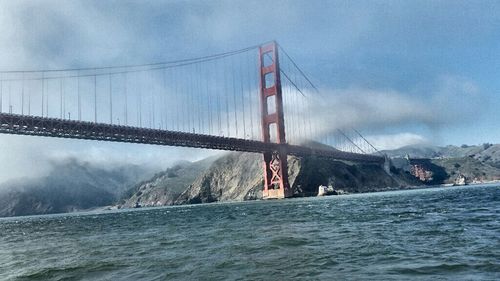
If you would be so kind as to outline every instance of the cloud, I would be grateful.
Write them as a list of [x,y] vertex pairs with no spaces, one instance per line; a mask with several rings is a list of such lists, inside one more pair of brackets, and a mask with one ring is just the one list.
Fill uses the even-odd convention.
[[452,126],[475,121],[488,99],[480,90],[476,83],[468,79],[451,76],[445,76],[438,79],[435,88],[425,92],[412,91],[402,92],[394,90],[374,89],[351,87],[344,89],[321,90],[320,94],[312,92],[306,93],[309,97],[306,104],[292,103],[284,106],[296,108],[293,114],[301,117],[296,119],[306,119],[311,118],[315,134],[318,138],[333,133],[338,129],[356,128],[360,130],[366,129],[373,130],[381,130],[393,127],[425,126],[432,130],[438,130],[445,126]]
[[411,133],[405,132],[407,133],[390,134],[382,135],[372,135],[366,136],[367,140],[379,150],[395,149],[406,146],[411,145],[427,144],[430,143],[425,137],[417,134]]
[[46,175],[51,171],[54,163],[70,158],[77,159],[82,162],[87,162],[105,169],[127,164],[134,165],[139,165],[152,170],[161,170],[180,160],[196,161],[221,152],[217,151],[197,149],[177,148],[160,146],[120,143],[101,142],[81,140],[72,140],[53,138],[7,135],[1,135],[0,140],[0,183],[19,178],[35,178]]
[[[447,28],[442,32],[432,33],[427,40],[406,35],[416,32],[420,35],[430,34],[427,29],[414,30],[427,18],[428,10],[420,8],[418,13],[407,6],[387,9],[351,2],[340,3],[273,1],[221,1],[209,2],[157,1],[26,1],[20,0],[0,2],[0,69],[20,69],[98,66],[143,63],[191,57],[244,47],[272,39],[278,39],[300,63],[308,64],[317,71],[314,76],[327,76],[328,82],[337,85],[328,68],[316,67],[341,62],[339,73],[348,76],[340,88],[325,85],[323,97],[307,101],[304,105],[295,103],[286,118],[287,122],[311,117],[318,137],[333,132],[338,128],[354,127],[362,130],[368,128],[381,146],[397,145],[419,141],[419,136],[409,131],[408,127],[421,124],[438,132],[443,127],[472,122],[487,101],[479,86],[468,78],[454,75],[444,75],[433,81],[421,81],[426,87],[422,90],[410,85],[403,91],[389,83],[367,88],[360,80],[360,73],[370,60],[383,59],[384,68],[395,67],[382,56],[376,57],[381,50],[392,58],[402,50],[405,57],[413,51],[418,54],[428,42],[441,41],[444,50],[451,46],[467,46],[448,39],[468,38],[454,28],[461,18],[453,11],[453,24],[440,25]],[[181,158],[195,160],[214,152],[210,151],[137,145],[39,138],[1,135],[0,140],[0,180],[43,174],[50,168],[50,161],[68,157],[75,157],[101,164],[127,162],[162,166]],[[413,69],[414,64],[403,61],[406,65],[403,71],[397,67],[381,78],[392,80],[407,76],[405,71]],[[391,136],[376,133],[390,127],[405,127],[406,132]],[[287,135],[290,139],[309,136],[292,125],[288,126]],[[447,6],[433,16],[432,27],[446,18]],[[475,10],[470,18],[492,14],[496,20],[494,11]],[[496,38],[487,32],[485,37],[467,41],[488,45],[484,38]],[[238,108],[232,108],[221,119],[222,126]],[[468,20],[463,22],[475,32],[485,25],[470,25]],[[405,10],[411,21],[401,20],[400,11]],[[260,136],[258,123],[253,123],[255,138]],[[346,71],[345,66],[353,66],[356,72]],[[108,88],[104,81],[99,91]],[[75,105],[73,101],[71,112],[75,116]],[[154,88],[162,83],[154,79]],[[374,65],[375,70],[379,73],[380,65]],[[425,67],[433,61],[424,60]],[[258,108],[254,107],[254,115],[258,115]],[[472,9],[457,9],[464,12]],[[108,117],[105,111],[100,115]],[[178,105],[177,100],[169,100]]]

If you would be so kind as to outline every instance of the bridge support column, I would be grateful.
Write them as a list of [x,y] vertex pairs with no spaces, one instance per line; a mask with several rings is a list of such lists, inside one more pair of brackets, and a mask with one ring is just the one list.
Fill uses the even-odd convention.
[[[279,66],[278,46],[275,41],[274,42],[261,46],[259,50],[260,80],[261,121],[262,129],[262,141],[268,143],[286,144],[284,121],[281,84]],[[263,198],[267,199],[291,197],[293,193],[289,185],[288,178],[287,153],[283,150],[264,153],[264,183]]]

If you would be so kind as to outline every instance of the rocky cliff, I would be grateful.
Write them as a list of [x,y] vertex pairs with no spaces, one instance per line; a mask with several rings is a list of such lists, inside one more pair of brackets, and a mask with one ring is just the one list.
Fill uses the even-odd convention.
[[[133,207],[138,203],[142,206],[152,206],[178,204],[205,203],[220,201],[234,201],[262,199],[263,179],[261,161],[261,155],[248,153],[229,153],[211,162],[195,163],[176,168],[179,179],[175,182],[168,178],[171,169],[154,177],[151,181],[145,182],[135,188],[132,196],[124,202],[123,207]],[[288,157],[289,167],[288,171],[290,184],[294,192],[294,196],[313,196],[317,194],[319,185],[332,185],[337,192],[352,193],[399,189],[420,184],[417,180],[405,173],[396,170],[389,176],[380,165],[347,163],[327,160],[312,157],[299,159],[295,157]]]
[[479,145],[469,145],[455,146],[449,145],[444,147],[432,146],[410,146],[390,151],[384,151],[389,155],[393,157],[393,162],[395,166],[401,169],[409,171],[410,167],[406,156],[409,156],[411,164],[417,165],[421,168],[423,172],[428,172],[432,179],[424,183],[429,184],[450,184],[455,183],[456,179],[462,177],[466,177],[466,183],[481,182],[500,180],[500,144],[485,144]]
[[177,204],[203,203],[218,201],[248,200],[262,198],[262,193],[263,181],[261,163],[261,155],[257,154],[243,153],[230,153],[213,162],[208,169],[199,175],[196,179],[173,203]]
[[[228,153],[216,158],[211,158],[196,162],[181,162],[153,176],[151,172],[141,167],[126,165],[118,167],[98,167],[71,159],[54,164],[52,172],[44,177],[27,181],[23,180],[5,183],[0,188],[0,216],[28,215],[66,212],[116,204],[126,208],[139,206],[162,206],[166,205],[228,201],[254,200],[262,198],[263,179],[262,172],[262,158],[261,154],[239,153]],[[408,147],[389,153],[394,156],[405,155],[410,152],[420,156],[434,155],[434,158],[425,160],[423,167],[432,171],[432,181],[424,182],[411,175],[406,158],[393,158],[395,166],[388,175],[380,165],[352,163],[333,161],[312,157],[301,158],[289,157],[289,180],[295,196],[316,196],[319,185],[332,186],[335,193],[355,193],[407,188],[411,186],[430,184],[452,183],[456,177],[463,175],[467,178],[467,182],[500,179],[500,145],[485,144],[480,146],[414,147]]]
[[216,158],[209,158],[193,163],[188,161],[180,162],[162,172],[158,173],[148,180],[138,184],[129,189],[122,197],[120,204],[121,207],[128,208],[138,206],[157,206],[172,205],[179,196],[182,193],[194,182],[199,175],[203,173]]
[[[315,196],[320,185],[333,186],[335,193],[358,193],[408,188],[413,186],[448,183],[452,182],[458,174],[465,174],[469,179],[478,178],[486,180],[498,179],[500,175],[500,169],[495,167],[500,155],[499,145],[490,145],[486,144],[479,146],[458,147],[454,146],[441,147],[409,147],[393,152],[392,155],[404,155],[410,152],[420,155],[433,155],[439,158],[429,160],[429,164],[434,173],[434,181],[424,182],[411,175],[408,169],[392,168],[390,175],[385,172],[381,166],[372,164],[349,163],[340,161],[334,161],[311,157],[300,158],[292,157],[288,158],[289,167],[288,172],[290,184],[296,197],[307,196]],[[166,178],[170,170],[137,187],[136,192],[123,206],[127,207],[134,206],[137,201],[143,206],[151,206],[181,204],[204,203],[223,201],[232,201],[253,200],[262,198],[263,181],[261,155],[246,153],[229,153],[213,161],[207,161],[202,165],[196,163],[188,164],[178,169],[176,176],[180,178],[175,182]],[[456,155],[468,155],[458,158],[445,158]]]
[[407,154],[411,158],[447,159],[454,158],[458,158],[456,159],[467,157],[489,165],[495,167],[500,168],[500,144],[493,144],[485,143],[481,145],[467,145],[457,146],[449,145],[444,147],[428,145],[418,145],[408,146],[393,150],[381,151],[384,153],[393,158],[404,158]]

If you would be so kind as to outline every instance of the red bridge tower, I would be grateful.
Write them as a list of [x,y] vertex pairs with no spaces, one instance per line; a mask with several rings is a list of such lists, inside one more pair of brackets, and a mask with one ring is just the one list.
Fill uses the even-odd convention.
[[[261,115],[262,135],[263,143],[273,143],[286,144],[285,134],[282,93],[280,75],[278,47],[275,41],[260,47],[259,52],[260,86]],[[289,185],[288,178],[287,153],[283,148],[278,151],[268,152],[264,153],[264,182],[263,199],[292,197],[293,193]]]

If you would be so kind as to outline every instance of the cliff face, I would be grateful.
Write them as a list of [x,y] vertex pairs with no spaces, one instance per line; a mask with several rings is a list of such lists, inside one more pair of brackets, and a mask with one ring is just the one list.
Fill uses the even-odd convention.
[[[44,177],[28,181],[24,180],[1,184],[0,189],[0,216],[12,216],[68,212],[115,204],[119,204],[124,207],[145,206],[155,206],[222,201],[254,200],[262,198],[263,178],[262,158],[261,154],[239,153],[228,153],[216,159],[212,158],[193,163],[183,162],[151,177],[152,173],[147,169],[131,165],[123,165],[119,167],[98,167],[71,159],[59,163],[55,163],[51,173]],[[378,165],[339,162],[312,157],[300,158],[288,157],[288,169],[289,181],[295,197],[315,196],[320,185],[332,186],[337,193],[354,193],[400,189],[416,185],[450,183],[460,176],[466,177],[467,182],[495,180],[500,179],[500,145],[485,144],[480,146],[448,146],[444,148],[406,148],[392,154],[403,155],[410,151],[426,154],[433,153],[440,156],[433,159],[423,159],[422,166],[432,171],[433,178],[432,182],[422,182],[410,174],[408,161],[403,158],[394,158],[393,163],[396,167],[388,174]],[[146,178],[151,178],[141,183]]]
[[[437,166],[440,167],[444,170],[446,175],[442,182],[447,183],[455,183],[456,177],[464,176],[466,179],[466,183],[487,181],[500,180],[500,166],[498,162],[494,163],[487,161],[482,161],[482,157],[469,156],[469,157],[452,158],[442,159],[434,159],[430,160]],[[500,156],[499,152],[496,156],[496,157]]]
[[230,153],[218,159],[205,171],[175,200],[174,204],[205,203],[219,201],[245,200],[258,199],[262,197],[263,178],[262,174],[261,155],[257,154],[243,153]]
[[[416,180],[406,174],[395,171],[392,175],[388,175],[381,166],[368,164],[350,164],[342,162],[325,160],[312,157],[300,159],[295,157],[288,157],[289,167],[288,171],[290,184],[296,197],[317,195],[319,185],[331,185],[340,192],[354,193],[396,189],[419,184]],[[204,172],[175,200],[174,204],[205,203],[219,201],[234,201],[262,199],[263,178],[261,162],[261,155],[245,153],[232,153],[217,160]]]
[[470,145],[455,146],[449,145],[444,147],[430,146],[410,146],[390,151],[384,151],[390,156],[395,158],[392,159],[394,166],[410,172],[411,167],[405,156],[409,155],[414,169],[420,170],[424,173],[428,174],[431,178],[424,182],[427,184],[453,184],[458,178],[465,177],[467,183],[500,180],[500,144],[490,144],[486,143],[481,145]]
[[183,193],[189,185],[193,183],[200,174],[205,171],[214,160],[212,157],[201,161],[192,163],[187,161],[178,163],[165,171],[157,174],[151,179],[138,184],[126,192],[122,198],[121,206],[126,208],[135,207],[137,204],[141,206],[157,206],[172,205],[182,192]]
[[[499,170],[486,161],[496,161],[497,146],[485,146],[461,148],[449,146],[444,149],[448,154],[473,153],[468,156],[459,159],[453,158],[427,160],[430,168],[433,172],[433,180],[429,182],[422,182],[410,174],[409,170],[393,168],[390,175],[385,172],[381,166],[372,164],[349,163],[322,159],[313,157],[298,158],[294,157],[288,157],[288,169],[289,181],[295,197],[308,196],[316,196],[320,185],[332,186],[336,193],[357,193],[400,189],[427,184],[438,184],[452,182],[457,174],[465,174],[469,179],[478,178],[487,180],[498,178]],[[135,188],[131,197],[125,201],[124,207],[133,207],[138,203],[142,206],[153,206],[179,204],[206,203],[221,201],[234,201],[262,199],[263,177],[262,158],[261,154],[241,153],[229,153],[215,160],[188,163],[169,169]],[[423,151],[439,151],[439,148],[427,148]]]
[[446,159],[467,157],[489,165],[495,167],[500,168],[500,144],[492,144],[487,143],[480,145],[468,145],[456,146],[450,145],[443,147],[427,145],[420,145],[408,146],[393,150],[383,151],[382,152],[393,158],[403,158],[408,155],[412,158]]
[[316,195],[318,190],[318,185],[326,185],[333,186],[334,190],[350,193],[357,193],[378,191],[394,189],[400,189],[415,185],[421,184],[408,174],[398,170],[393,170],[390,175],[385,172],[382,166],[374,164],[365,164],[349,163],[308,157],[301,159],[295,158],[291,160],[296,166],[297,174],[293,183],[291,183],[294,190],[295,196],[307,196]]

